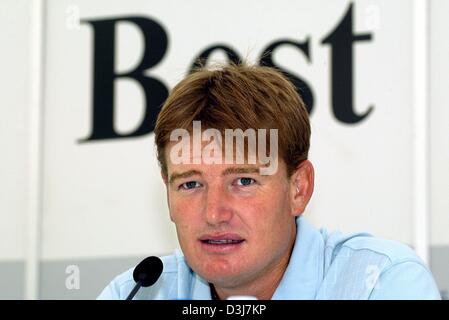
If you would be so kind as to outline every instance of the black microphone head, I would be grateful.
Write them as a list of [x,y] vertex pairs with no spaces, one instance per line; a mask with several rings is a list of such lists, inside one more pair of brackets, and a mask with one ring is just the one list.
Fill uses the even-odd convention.
[[140,281],[142,287],[147,287],[153,285],[157,281],[161,274],[163,269],[163,264],[160,258],[153,256],[151,256],[146,258],[138,264],[135,268],[133,272],[133,278],[136,283]]

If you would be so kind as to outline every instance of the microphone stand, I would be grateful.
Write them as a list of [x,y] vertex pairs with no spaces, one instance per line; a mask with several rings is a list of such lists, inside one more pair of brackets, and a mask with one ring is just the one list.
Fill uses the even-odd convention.
[[127,300],[132,300],[135,295],[140,288],[141,288],[142,284],[141,280],[139,280],[136,284],[133,289],[130,293],[126,299]]

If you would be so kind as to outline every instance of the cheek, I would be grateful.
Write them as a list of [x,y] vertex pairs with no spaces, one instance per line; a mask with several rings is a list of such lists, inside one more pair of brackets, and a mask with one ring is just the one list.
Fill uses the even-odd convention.
[[178,237],[185,237],[194,232],[193,228],[199,223],[199,205],[197,200],[189,198],[189,199],[181,197],[175,194],[175,195],[172,194],[170,198],[171,200],[169,204],[170,218],[175,224],[178,231]]
[[179,208],[177,201],[173,197],[169,197],[169,201],[168,204],[170,217],[173,222],[176,223],[178,219],[178,206]]
[[276,223],[278,214],[279,207],[263,199],[256,199],[258,200],[245,202],[244,205],[238,208],[238,212],[240,212],[242,222],[246,225],[248,229],[252,231],[253,236],[264,238],[267,233],[272,231],[273,227],[273,223]]
[[287,193],[279,192],[280,193],[272,192],[273,193],[263,195],[256,200],[247,203],[244,211],[250,214],[245,214],[246,223],[253,231],[255,237],[260,238],[259,242],[271,238],[266,235],[275,235],[282,238],[285,231],[285,226],[291,225],[288,223],[294,220],[293,216],[289,214],[290,207]]
[[177,193],[174,191],[168,191],[168,198],[169,200],[168,205],[170,213],[171,219],[175,222],[182,218],[182,208],[184,208],[188,211],[189,206],[186,205],[186,200]]
[[274,219],[279,219],[287,214],[290,203],[288,191],[281,188],[277,188],[269,190],[263,194],[258,198],[258,207],[262,210],[269,216],[270,216]]
[[175,203],[170,206],[170,216],[172,220],[176,225],[178,227],[183,226],[189,218],[188,219],[189,213],[190,208],[183,207],[181,203]]

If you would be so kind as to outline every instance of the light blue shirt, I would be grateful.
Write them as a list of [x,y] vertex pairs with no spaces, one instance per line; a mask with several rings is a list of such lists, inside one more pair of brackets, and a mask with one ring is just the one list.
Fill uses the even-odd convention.
[[[409,247],[393,241],[375,238],[365,233],[345,235],[338,232],[329,234],[325,229],[317,230],[302,217],[297,220],[297,236],[288,266],[272,298],[289,300],[296,299],[440,299],[440,294],[430,271],[417,255]],[[162,275],[153,286],[140,289],[134,299],[166,299],[170,300],[187,299],[211,299],[209,284],[189,267],[181,251],[177,250],[174,254],[162,257],[164,267]],[[103,291],[97,299],[125,299],[135,285],[132,274],[133,268],[116,277]]]

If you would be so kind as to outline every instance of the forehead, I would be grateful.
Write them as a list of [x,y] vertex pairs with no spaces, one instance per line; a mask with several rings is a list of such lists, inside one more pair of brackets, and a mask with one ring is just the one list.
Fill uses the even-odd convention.
[[[259,165],[263,166],[264,164],[259,161],[258,152],[258,146],[254,148],[245,143],[242,146],[235,143],[231,145],[231,150],[228,150],[229,146],[227,146],[223,143],[219,143],[215,140],[209,141],[201,141],[201,143],[197,145],[188,140],[184,140],[177,142],[169,141],[164,149],[164,156],[167,164],[176,165],[177,162],[174,156],[185,157],[190,160],[189,163],[203,164],[207,164],[207,159],[216,158],[222,160],[218,163]],[[277,151],[271,157],[278,159],[279,155]],[[239,156],[246,161],[243,163],[238,163]],[[265,153],[268,154],[271,150],[268,148]],[[250,161],[254,158],[255,162]],[[225,158],[230,156],[231,154],[231,158]]]
[[[201,131],[201,121],[194,121],[192,131],[180,128],[172,131],[170,135],[170,140],[164,150],[164,156],[168,172],[173,166],[184,165],[204,165],[208,167],[203,170],[229,170],[229,168],[223,168],[222,165],[235,165],[256,167],[262,175],[271,175],[276,173],[278,164],[278,138],[276,129],[270,130],[269,140],[266,139],[266,129],[261,129],[257,132],[253,129],[248,129],[244,131],[240,129],[224,129],[224,139],[221,131],[211,128]],[[249,170],[246,167],[241,170]]]
[[260,175],[260,168],[265,168],[269,165],[259,163],[251,164],[246,163],[242,164],[233,163],[229,164],[223,163],[217,164],[215,163],[211,164],[205,163],[202,157],[200,163],[173,163],[167,154],[170,152],[170,146],[166,148],[166,152],[167,176],[169,182],[172,182],[177,179],[190,177],[196,175],[200,175],[206,177],[216,177],[221,176],[221,177],[240,174],[250,174],[265,177],[269,176],[276,177],[287,178],[287,171],[285,163],[281,158],[276,165],[277,167],[274,173],[268,175],[264,174]]

